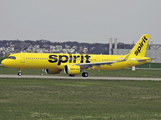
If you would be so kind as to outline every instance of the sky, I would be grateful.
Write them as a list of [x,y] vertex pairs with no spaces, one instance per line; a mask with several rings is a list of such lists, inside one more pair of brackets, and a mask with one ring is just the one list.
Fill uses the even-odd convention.
[[109,38],[117,38],[118,42],[129,43],[136,43],[140,39],[143,34],[150,34],[150,38],[149,41],[153,41],[153,44],[161,44],[161,0],[0,0],[0,40],[17,40],[15,39],[24,40],[39,40],[43,39],[52,41],[53,42],[59,42],[72,41],[92,43],[109,43]]

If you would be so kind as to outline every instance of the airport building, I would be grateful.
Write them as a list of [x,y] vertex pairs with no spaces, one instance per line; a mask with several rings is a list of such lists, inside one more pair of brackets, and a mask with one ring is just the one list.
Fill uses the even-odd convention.
[[[155,63],[161,63],[161,44],[152,44],[152,41],[149,45],[148,43],[146,54],[145,57],[154,58],[152,62]],[[112,44],[112,38],[110,38],[109,41],[109,54],[118,55],[123,55],[127,54],[131,51],[132,47],[136,44],[131,44],[128,46],[132,46],[131,49],[118,49],[117,38],[114,39],[114,44]]]

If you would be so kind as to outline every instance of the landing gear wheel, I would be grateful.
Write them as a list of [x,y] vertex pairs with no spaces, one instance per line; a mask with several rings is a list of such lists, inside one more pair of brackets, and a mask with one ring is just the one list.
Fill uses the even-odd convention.
[[19,71],[18,76],[21,76],[23,74],[20,72]]
[[18,76],[21,76],[22,74],[22,68],[20,68],[18,74]]
[[82,77],[88,77],[88,73],[87,72],[83,72],[82,75]]
[[73,77],[76,75],[73,74],[68,76]]

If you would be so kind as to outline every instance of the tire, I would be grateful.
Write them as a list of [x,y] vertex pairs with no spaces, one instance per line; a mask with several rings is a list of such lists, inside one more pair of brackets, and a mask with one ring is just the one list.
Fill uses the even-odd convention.
[[82,75],[82,77],[88,77],[88,73],[87,72],[83,72]]
[[70,77],[74,77],[76,75],[69,75]]
[[21,76],[23,74],[20,72],[19,71],[18,76]]

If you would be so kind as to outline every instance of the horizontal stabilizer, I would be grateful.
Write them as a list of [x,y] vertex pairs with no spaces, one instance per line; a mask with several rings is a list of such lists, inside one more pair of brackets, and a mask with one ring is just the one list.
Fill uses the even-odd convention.
[[137,62],[140,62],[138,63],[143,62],[148,60],[152,60],[149,58],[145,58],[147,59],[137,59]]

